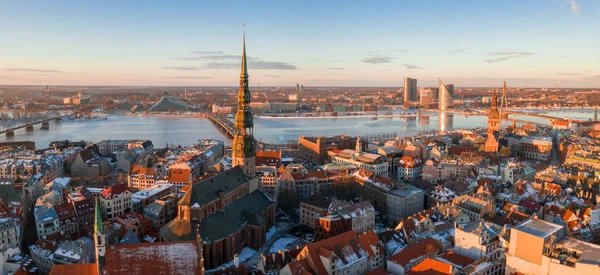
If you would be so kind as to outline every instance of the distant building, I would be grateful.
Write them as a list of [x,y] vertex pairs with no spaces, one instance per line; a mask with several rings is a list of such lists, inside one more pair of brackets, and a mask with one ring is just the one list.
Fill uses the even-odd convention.
[[91,102],[91,100],[89,96],[83,96],[83,94],[82,93],[78,93],[77,96],[75,96],[63,98],[63,104],[66,105],[77,105],[90,104]]
[[454,89],[454,85],[452,84],[444,84],[440,78],[439,83],[439,110],[444,111],[451,107],[453,105]]
[[416,101],[417,97],[417,79],[413,79],[407,76],[404,80],[404,103],[413,102],[411,101]]
[[379,176],[388,177],[388,170],[389,164],[387,160],[386,156],[377,154],[369,153],[363,153],[362,148],[363,146],[361,142],[360,137],[358,137],[355,146],[355,150],[345,149],[341,151],[332,157],[332,162],[335,164],[349,164],[372,172]]
[[[341,150],[348,149],[355,149],[357,138],[343,135],[339,136],[325,137],[309,137],[299,136],[298,140],[299,148],[298,155],[304,159],[319,164],[324,164],[327,158],[329,150],[336,148]],[[363,149],[366,145],[366,141],[362,142]]]
[[189,106],[185,103],[173,97],[169,96],[165,94],[157,103],[156,103],[148,109],[148,112],[162,112],[181,111],[185,111],[189,109]]
[[288,103],[274,102],[270,102],[269,105],[269,112],[272,113],[288,113],[295,112],[297,109],[297,104],[295,103]]

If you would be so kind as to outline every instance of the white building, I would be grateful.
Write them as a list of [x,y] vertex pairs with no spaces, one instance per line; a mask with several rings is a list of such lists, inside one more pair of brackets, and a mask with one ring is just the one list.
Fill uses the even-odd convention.
[[398,165],[398,173],[397,177],[399,180],[410,179],[416,179],[421,177],[422,169],[424,162],[420,158],[416,157],[407,156],[403,156]]
[[111,220],[119,216],[131,211],[132,207],[132,195],[125,184],[119,184],[103,189],[99,197],[99,201],[101,205],[102,211],[106,218],[107,219]]
[[503,246],[500,237],[503,228],[495,224],[480,220],[468,224],[455,226],[455,247],[454,252],[461,255],[477,260],[483,260],[476,263],[481,266],[477,269],[478,274],[499,275],[504,274],[506,260],[504,253],[506,249]]
[[19,242],[19,235],[20,229],[17,220],[16,214],[0,199],[0,245],[18,246]]
[[374,173],[378,176],[388,177],[388,170],[389,164],[385,156],[377,154],[367,153],[362,153],[362,145],[359,136],[357,139],[356,150],[347,149],[343,150],[336,154],[332,156],[332,162],[335,164],[349,164],[354,166],[360,168],[370,171]]
[[53,234],[59,232],[60,228],[59,219],[57,214],[53,207],[50,203],[46,203],[39,206],[35,206],[34,214],[36,225],[37,234],[40,239],[45,236]]
[[516,272],[521,272],[525,274],[540,275],[544,274],[555,275],[578,274],[600,274],[600,246],[565,236],[565,227],[542,220],[536,219],[530,219],[511,230],[509,247],[507,255],[506,274],[512,274]]

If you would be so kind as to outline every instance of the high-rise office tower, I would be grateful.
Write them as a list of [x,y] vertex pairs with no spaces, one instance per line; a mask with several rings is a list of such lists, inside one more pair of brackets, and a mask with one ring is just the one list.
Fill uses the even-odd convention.
[[444,84],[440,78],[439,80],[439,110],[443,111],[447,109],[453,105],[454,84]]
[[424,108],[428,108],[430,102],[433,97],[435,92],[434,89],[422,88],[420,90],[419,100],[420,98],[420,106]]
[[416,101],[417,95],[417,79],[414,79],[407,77],[404,80],[404,102],[406,103],[412,101]]

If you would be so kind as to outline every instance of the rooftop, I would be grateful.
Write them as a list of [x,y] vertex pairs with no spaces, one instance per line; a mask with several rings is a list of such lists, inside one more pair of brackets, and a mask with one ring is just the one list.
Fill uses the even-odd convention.
[[559,225],[555,224],[543,220],[535,219],[535,218],[529,220],[514,228],[514,229],[533,235],[540,237],[545,238],[563,229],[563,227]]

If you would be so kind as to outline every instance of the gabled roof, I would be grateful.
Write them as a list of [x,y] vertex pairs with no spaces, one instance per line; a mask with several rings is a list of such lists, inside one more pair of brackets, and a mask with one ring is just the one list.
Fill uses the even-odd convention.
[[453,275],[453,266],[447,263],[442,262],[431,258],[426,258],[421,262],[405,273],[408,275]]
[[332,200],[329,199],[319,194],[316,194],[312,196],[301,201],[304,205],[305,204],[315,207],[327,210],[331,204]]
[[431,252],[441,250],[441,244],[437,241],[430,237],[414,245],[404,249],[398,253],[389,258],[389,261],[405,266],[413,260]]
[[475,259],[455,253],[452,251],[448,251],[439,256],[439,257],[448,262],[457,266],[462,269],[463,268],[476,261],[475,260]]
[[182,204],[190,206],[198,203],[201,207],[219,198],[219,190],[226,194],[249,182],[248,177],[244,174],[240,166],[236,166],[215,176],[199,182],[198,183],[194,183],[182,198],[180,202]]
[[106,199],[112,199],[128,191],[128,188],[126,184],[118,184],[109,187],[105,189],[101,192],[102,197]]

